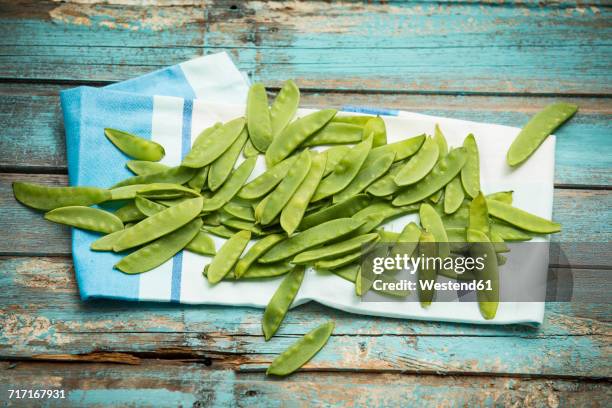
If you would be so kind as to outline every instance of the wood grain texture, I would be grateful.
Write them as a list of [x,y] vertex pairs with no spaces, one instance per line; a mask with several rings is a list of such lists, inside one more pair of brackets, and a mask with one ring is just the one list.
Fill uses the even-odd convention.
[[[375,408],[389,406],[401,401],[403,406],[437,407],[460,406],[605,406],[611,395],[609,386],[602,382],[588,381],[529,379],[510,377],[495,378],[480,376],[465,377],[424,375],[323,372],[298,374],[281,381],[264,377],[258,373],[236,373],[226,370],[210,370],[200,364],[179,364],[151,360],[134,367],[103,364],[87,364],[79,365],[60,363],[0,363],[0,380],[17,388],[42,388],[65,389],[67,398],[61,401],[48,401],[48,406],[77,407],[101,407],[110,404],[118,406],[266,407],[272,406],[295,407],[330,405]],[[1,390],[0,398],[7,398]]]
[[181,7],[165,7],[167,1],[145,8],[137,3],[121,7],[101,2],[96,4],[14,1],[4,0],[0,17],[0,78],[9,79],[65,81],[118,81],[208,53],[226,50],[233,55],[240,69],[247,71],[257,80],[277,86],[282,78],[295,78],[301,88],[440,93],[504,93],[609,95],[612,91],[609,80],[612,30],[609,7],[594,5],[570,7],[551,3],[532,7],[508,3],[485,8],[480,4],[446,2],[442,3],[394,2],[384,5],[355,2],[259,2],[207,1],[186,3]]
[[[66,172],[65,141],[58,95],[61,86],[28,85],[7,83],[0,85],[0,127],[2,134],[0,141],[0,169],[11,171]],[[304,92],[302,96],[302,105],[310,107],[341,107],[345,105],[364,106],[411,111],[441,116],[522,127],[539,109],[560,98],[526,97],[451,96],[400,95],[386,94],[355,94],[339,92],[326,92],[312,93]],[[601,154],[602,150],[612,150],[612,126],[609,118],[612,113],[612,103],[609,99],[591,98],[563,98],[567,101],[578,104],[581,110],[572,120],[557,132],[555,184],[569,186],[607,186],[612,184],[612,155]]]

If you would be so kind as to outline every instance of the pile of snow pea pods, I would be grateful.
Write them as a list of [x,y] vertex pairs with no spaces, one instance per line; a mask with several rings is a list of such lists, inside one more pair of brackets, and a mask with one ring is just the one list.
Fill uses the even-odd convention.
[[[134,175],[106,189],[93,187],[53,187],[16,182],[12,185],[17,201],[44,212],[47,220],[105,234],[91,244],[91,250],[127,253],[114,267],[128,275],[150,271],[183,250],[213,257],[202,273],[210,284],[231,280],[282,278],[264,313],[261,329],[267,341],[276,333],[299,290],[308,266],[354,283],[357,296],[374,289],[362,278],[360,262],[364,252],[378,243],[397,243],[413,251],[427,243],[437,243],[437,256],[459,256],[467,250],[491,255],[484,271],[460,274],[449,270],[422,270],[417,278],[435,280],[438,275],[456,279],[489,279],[497,285],[507,241],[527,241],[537,234],[560,232],[560,225],[512,206],[512,191],[495,192],[485,195],[480,188],[479,150],[474,135],[467,135],[462,146],[450,148],[439,126],[434,127],[432,136],[419,135],[388,144],[384,119],[362,115],[338,115],[336,110],[326,109],[295,118],[300,98],[299,88],[287,80],[270,106],[265,86],[255,83],[249,90],[245,116],[202,130],[179,166],[171,167],[159,163],[166,153],[160,144],[117,129],[104,129],[105,137],[131,159],[126,165]],[[517,166],[529,158],[547,136],[576,112],[577,106],[559,102],[549,106],[532,118],[509,149],[507,158],[508,166]],[[266,373],[283,376],[297,370],[323,347],[335,326],[329,321],[311,331],[274,360]],[[499,301],[497,291],[478,294],[479,310],[485,319],[494,319]],[[420,224],[410,223],[398,234],[380,228],[388,220],[409,213],[419,213]],[[267,171],[248,182],[259,155],[264,155]],[[419,291],[422,308],[434,301],[434,292]],[[92,206],[111,201],[123,203],[115,212]],[[210,234],[228,239],[217,249]]]

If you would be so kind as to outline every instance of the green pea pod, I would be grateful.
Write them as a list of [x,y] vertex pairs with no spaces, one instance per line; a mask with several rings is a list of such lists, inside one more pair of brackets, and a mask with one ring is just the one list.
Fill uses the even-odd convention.
[[502,202],[509,205],[512,205],[513,201],[513,191],[500,191],[502,192],[498,192],[487,195],[486,198],[488,200],[494,200]]
[[289,171],[286,176],[276,188],[267,198],[265,206],[258,221],[263,225],[268,225],[278,216],[294,194],[309,172],[311,165],[311,155],[308,150],[304,150],[299,156],[294,166]]
[[466,155],[466,161],[461,171],[461,179],[463,187],[468,195],[473,198],[480,192],[480,173],[479,154],[476,141],[473,135],[469,134],[465,139],[463,145]]
[[394,157],[394,153],[389,153],[373,159],[368,157],[354,179],[341,191],[333,196],[333,202],[336,203],[344,201],[350,197],[360,193],[366,189],[371,184],[386,173],[392,164]]
[[271,168],[247,184],[243,186],[238,194],[238,197],[249,200],[258,198],[263,196],[275,188],[288,173],[297,158],[297,154],[284,160]]
[[400,255],[407,255],[411,257],[416,248],[417,248],[422,231],[413,221],[404,227],[402,231],[397,237],[395,241],[396,246],[395,244],[391,249],[389,253],[389,257],[394,257],[399,254]]
[[255,147],[261,152],[265,152],[272,140],[272,125],[268,103],[268,99],[264,85],[260,83],[255,83],[250,88],[248,93],[246,113],[248,132],[250,139]]
[[183,184],[190,180],[196,174],[196,169],[179,166],[161,172],[145,175],[131,177],[120,182],[111,187],[115,188],[132,185],[159,183],[166,183]]
[[430,137],[428,137],[419,150],[402,168],[394,178],[395,183],[399,186],[404,186],[413,184],[424,178],[432,169],[438,160],[439,154],[439,148],[437,143]]
[[303,251],[330,241],[345,235],[357,229],[364,224],[364,221],[347,218],[340,218],[320,224],[293,236],[286,240],[282,241],[273,247],[264,256],[259,259],[260,263],[270,263],[280,261],[291,257]]
[[[417,275],[418,282],[417,285],[417,292],[421,306],[425,308],[431,305],[436,291],[427,285],[435,284],[437,273],[436,268],[430,263],[425,263],[420,266]],[[438,256],[436,248],[436,241],[434,235],[424,230],[421,234],[419,241],[419,254],[423,256],[423,259],[434,258]]]
[[182,227],[160,238],[126,256],[113,267],[127,274],[137,274],[149,271],[162,264],[171,258],[185,247],[197,234],[202,223],[198,217]]
[[242,149],[247,139],[247,132],[245,128],[235,141],[220,157],[211,164],[207,179],[208,185],[211,191],[215,191],[219,189],[227,179],[233,170]]
[[155,162],[160,160],[164,157],[165,153],[163,146],[153,141],[145,139],[123,131],[109,128],[105,128],[104,131],[105,136],[121,151],[132,158],[140,160],[153,161]]
[[[438,124],[436,124],[433,138],[437,145],[438,145],[439,153],[438,161],[444,158],[448,153],[448,145],[446,139],[443,134]],[[432,195],[429,198],[432,202],[437,203],[442,195],[443,191],[442,189]]]
[[50,221],[82,229],[105,233],[108,234],[121,230],[125,227],[122,222],[118,217],[111,213],[100,209],[81,206],[70,206],[57,208],[45,213],[44,218]]
[[445,187],[444,200],[444,212],[447,214],[451,214],[455,212],[460,206],[464,200],[465,196],[463,188],[460,177],[458,176],[450,181]]
[[322,209],[303,218],[300,224],[300,229],[304,230],[334,219],[344,217],[350,217],[370,204],[372,200],[366,194],[359,194],[326,208]]
[[325,169],[326,155],[316,155],[313,159],[308,173],[300,185],[281,212],[280,223],[283,229],[290,235],[295,231],[300,224],[302,220],[307,207],[312,197],[322,178]]
[[159,204],[153,201],[141,196],[136,196],[134,203],[138,210],[147,217],[156,214],[161,211],[165,210],[167,207],[161,204]]
[[394,181],[394,179],[399,172],[403,166],[399,165],[393,165],[385,175],[377,180],[368,187],[366,191],[370,194],[376,197],[385,197],[390,196],[399,190],[400,188]]
[[243,156],[246,158],[253,157],[259,155],[260,152],[255,148],[250,139],[247,139],[247,140],[243,149]]
[[287,126],[293,118],[299,106],[300,94],[299,88],[297,86],[292,80],[286,80],[270,108],[270,114],[273,138],[276,138]]
[[466,158],[464,148],[458,148],[452,150],[446,157],[436,164],[429,174],[417,183],[406,188],[399,193],[393,201],[393,205],[400,206],[415,203],[428,197],[443,187],[449,182],[458,174],[465,163]]
[[[360,264],[351,264],[340,268],[327,271],[332,273],[348,281],[355,283],[360,269]],[[323,269],[319,271],[324,271]]]
[[511,145],[507,154],[507,163],[511,166],[517,166],[529,158],[552,132],[573,116],[578,109],[577,105],[565,103],[556,103],[547,106],[533,117],[529,121],[521,131]]
[[199,196],[199,193],[189,188],[177,184],[167,183],[155,183],[151,184],[143,184],[131,185],[115,188],[110,190],[111,196],[111,200],[121,200],[134,199],[137,194],[153,199],[158,199],[177,198],[187,196],[195,197]]
[[245,125],[245,118],[238,118],[224,124],[206,137],[195,141],[190,151],[185,157],[181,165],[186,167],[199,168],[203,167],[211,163],[221,156],[235,141],[240,135]]
[[431,233],[437,243],[437,251],[440,258],[444,259],[450,254],[450,248],[448,242],[448,237],[443,222],[438,214],[431,205],[423,203],[420,207],[419,213],[421,225],[426,231]]
[[560,224],[550,221],[496,200],[487,200],[487,204],[489,212],[491,215],[526,231],[541,234],[548,234],[558,232],[561,230]]
[[473,259],[481,259],[483,264],[483,269],[475,268],[474,272],[478,280],[489,281],[492,290],[477,290],[477,297],[481,314],[485,319],[489,320],[495,318],[499,303],[499,274],[497,256],[494,247],[485,234],[477,230],[467,230],[468,241],[471,242],[470,255]]
[[[256,263],[252,264],[244,273],[240,278],[236,278],[234,272],[230,271],[223,279],[223,281],[233,281],[237,279],[241,280],[250,279],[260,279],[273,278],[284,275],[293,269],[295,267],[291,264],[279,262],[279,263],[267,264],[263,265]],[[207,278],[208,269],[209,265],[206,265],[203,271],[203,276]]]
[[242,205],[234,202],[229,201],[223,208],[224,212],[231,216],[245,221],[254,222],[255,220],[253,209],[249,206]]
[[210,169],[210,166],[205,166],[197,170],[193,177],[187,183],[190,188],[197,192],[201,192],[205,187]]
[[187,245],[185,249],[198,254],[203,255],[211,255],[211,256],[216,254],[216,250],[214,242],[210,236],[204,231],[201,229]]
[[114,244],[124,231],[128,228],[126,224],[125,228],[103,236],[95,241],[90,245],[90,249],[96,251],[112,251]]
[[364,244],[366,244],[378,241],[379,237],[378,233],[371,233],[362,235],[346,240],[345,240],[319,248],[303,252],[294,257],[291,262],[295,264],[306,264],[321,260],[343,256],[361,249]]
[[232,237],[235,233],[235,231],[223,225],[219,225],[217,226],[211,226],[213,227],[208,226],[204,227],[205,231],[209,232],[219,237],[228,239]]
[[290,374],[298,369],[311,359],[327,342],[334,328],[334,323],[330,321],[309,332],[291,346],[274,360],[266,371],[266,375],[284,376]]
[[418,152],[427,137],[424,134],[397,142],[377,147],[371,150],[373,155],[383,155],[391,152],[395,154],[394,162],[402,161]]
[[346,146],[334,146],[322,152],[327,158],[326,163],[326,167],[323,175],[324,177],[331,173],[334,169],[340,160],[350,151],[350,147]]
[[134,202],[130,202],[125,205],[114,212],[114,215],[118,217],[123,223],[125,223],[142,220],[147,216],[139,210],[136,206]]
[[127,168],[131,171],[136,175],[143,175],[152,174],[168,170],[170,167],[166,165],[156,162],[140,160],[131,160],[126,163]]
[[352,115],[340,114],[335,116],[332,120],[332,122],[341,123],[346,123],[361,126],[361,127],[365,126],[367,122],[371,120],[374,116],[358,115]]
[[104,202],[112,199],[112,195],[109,190],[92,187],[53,187],[34,184],[30,183],[14,182],[12,186],[14,195],[17,200],[23,204],[29,207],[41,210],[51,210],[57,208],[69,206],[88,206]]
[[387,135],[385,123],[383,119],[380,116],[376,116],[367,121],[363,128],[363,138],[372,137],[373,141],[372,147],[383,146],[387,144]]
[[263,238],[253,245],[241,259],[236,263],[235,272],[236,279],[240,279],[250,267],[274,245],[286,238],[285,236],[278,234],[272,234]]
[[308,138],[302,145],[306,147],[323,145],[346,144],[356,143],[362,140],[363,128],[360,126],[343,123],[329,122],[321,129],[313,135]]
[[486,235],[489,235],[490,231],[489,222],[489,217],[486,200],[483,194],[480,191],[477,196],[474,198],[470,204],[469,211],[469,219],[468,228],[472,230],[477,230],[481,232]]
[[267,342],[277,331],[294,299],[298,292],[305,274],[305,267],[301,266],[296,266],[283,280],[278,288],[270,300],[264,312],[262,323],[262,331]]
[[331,270],[335,270],[354,263],[360,260],[364,254],[368,252],[368,251],[357,250],[352,252],[333,259],[326,259],[317,261],[314,265],[315,269]]
[[209,266],[207,276],[209,283],[214,284],[222,280],[233,268],[251,238],[251,231],[240,231],[227,240],[219,250],[217,254],[213,259]]
[[184,202],[169,208],[145,219],[132,227],[126,230],[114,245],[113,250],[117,252],[138,246],[154,240],[179,228],[186,224],[198,216],[202,207],[203,201],[202,197],[185,200]]
[[276,137],[273,140],[266,152],[266,162],[268,166],[272,166],[278,163],[287,157],[305,141],[309,137],[320,129],[331,120],[337,111],[332,109],[328,109],[315,112],[298,119],[291,123]]
[[372,143],[372,138],[370,137],[356,145],[338,162],[332,173],[321,181],[311,201],[317,201],[330,196],[344,189],[355,177],[363,165],[371,149]]
[[228,179],[218,191],[209,199],[205,201],[201,211],[208,212],[217,210],[221,208],[235,196],[242,187],[250,175],[254,168],[256,163],[256,157],[252,157],[247,159],[235,170],[231,174]]
[[507,224],[502,221],[496,221],[491,223],[491,232],[502,238],[505,241],[528,241],[532,239],[532,236],[528,233],[520,229],[511,226]]

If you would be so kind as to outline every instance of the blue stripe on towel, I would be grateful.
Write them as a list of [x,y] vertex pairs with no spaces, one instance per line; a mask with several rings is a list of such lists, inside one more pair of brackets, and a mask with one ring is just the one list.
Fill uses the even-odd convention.
[[398,116],[399,110],[386,109],[382,108],[361,107],[348,105],[343,107],[342,110],[349,112],[362,113],[375,115],[394,116]]

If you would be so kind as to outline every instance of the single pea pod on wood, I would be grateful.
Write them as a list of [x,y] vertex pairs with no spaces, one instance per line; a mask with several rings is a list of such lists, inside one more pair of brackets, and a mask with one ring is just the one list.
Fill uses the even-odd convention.
[[211,163],[221,156],[235,141],[240,135],[245,125],[245,118],[238,118],[224,124],[224,125],[216,129],[206,137],[201,139],[199,138],[195,141],[191,149],[182,161],[181,165],[186,167],[199,168],[203,167]]
[[100,209],[81,206],[69,206],[57,208],[45,213],[44,218],[50,221],[82,229],[109,234],[124,229],[123,223],[118,217],[111,213]]
[[272,140],[273,135],[271,118],[268,104],[268,100],[265,87],[260,83],[255,83],[250,88],[248,94],[246,112],[248,135],[254,146],[261,152],[265,152]]
[[12,186],[15,198],[21,203],[29,207],[41,210],[51,210],[57,208],[71,206],[88,206],[101,203],[112,199],[112,195],[109,190],[93,187],[54,187],[22,182],[14,182]]
[[463,145],[466,155],[466,159],[465,164],[461,170],[461,182],[467,194],[474,199],[480,190],[480,164],[479,153],[475,137],[470,133],[465,139]]
[[114,245],[113,250],[117,252],[138,246],[154,240],[181,227],[199,215],[202,207],[203,197],[197,197],[176,205],[147,218],[125,231]]
[[122,131],[110,128],[105,128],[104,131],[105,136],[121,151],[127,155],[135,159],[155,162],[160,160],[164,157],[165,153],[163,146],[153,141],[145,139],[127,132]]
[[404,186],[413,184],[424,178],[432,169],[438,160],[439,154],[439,149],[438,145],[433,138],[428,137],[419,150],[401,169],[394,178],[394,182],[399,186]]
[[465,163],[466,158],[464,148],[458,148],[452,150],[446,157],[436,164],[429,174],[420,181],[402,190],[393,201],[393,205],[400,206],[415,203],[428,197],[443,187],[449,182],[458,174]]
[[275,334],[287,313],[287,312],[299,290],[305,274],[305,266],[296,266],[283,280],[270,300],[264,312],[262,323],[262,329],[266,342]]
[[561,225],[532,214],[517,208],[496,200],[487,200],[487,204],[490,215],[526,231],[541,234],[548,234],[558,232],[561,230]]
[[494,247],[485,234],[477,230],[468,230],[467,234],[468,240],[471,244],[470,249],[470,256],[474,259],[481,258],[483,265],[482,269],[475,268],[474,272],[478,280],[482,280],[490,283],[491,290],[477,290],[477,297],[481,314],[487,320],[495,318],[499,303],[499,275],[497,255]]
[[207,277],[209,283],[214,284],[220,281],[232,270],[251,238],[251,231],[240,231],[227,240],[219,250],[217,254],[209,265]]
[[197,218],[180,228],[166,235],[131,253],[118,262],[114,267],[128,274],[136,274],[146,272],[151,270],[167,261],[184,248],[192,241],[197,234],[202,224],[201,219]]
[[512,143],[507,153],[507,163],[511,166],[517,166],[529,158],[552,132],[573,116],[578,109],[577,105],[566,103],[556,103],[548,106],[531,118]]
[[295,82],[291,80],[286,80],[283,85],[272,104],[270,110],[270,114],[273,138],[277,137],[286,127],[292,120],[299,106],[300,96],[300,92]]
[[126,163],[126,167],[132,172],[136,175],[144,175],[151,174],[163,171],[168,170],[170,167],[161,163],[149,161],[141,160],[131,160]]
[[335,326],[333,320],[321,325],[303,336],[275,359],[267,369],[266,374],[269,375],[284,376],[290,374],[298,369],[311,359],[327,342]]
[[310,136],[320,129],[331,120],[337,111],[332,109],[328,109],[315,112],[298,119],[291,123],[276,137],[273,140],[266,152],[266,162],[268,166],[272,166],[278,163],[287,157]]

